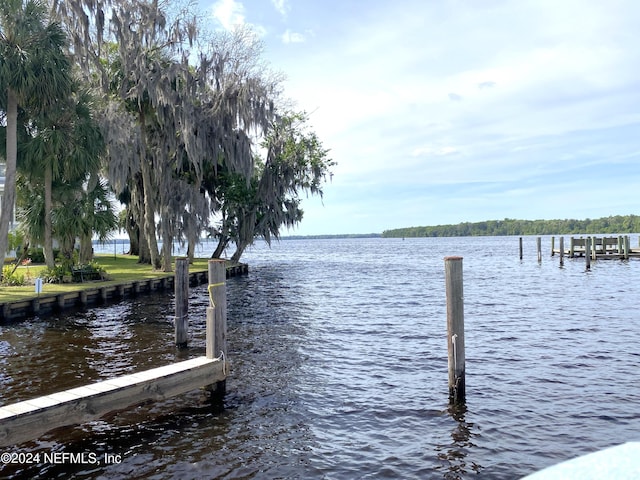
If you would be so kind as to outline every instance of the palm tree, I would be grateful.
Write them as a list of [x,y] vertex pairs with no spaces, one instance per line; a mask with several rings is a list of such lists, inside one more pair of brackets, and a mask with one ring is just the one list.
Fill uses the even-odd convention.
[[70,87],[69,69],[70,64],[64,54],[62,48],[66,41],[64,33],[58,24],[49,21],[47,13],[48,5],[44,0],[3,0],[0,4],[0,84],[6,99],[6,151],[5,190],[0,216],[0,265],[4,262],[8,241],[8,231],[15,201],[16,181],[18,105],[30,112],[44,111],[59,99],[65,97]]
[[[91,98],[88,92],[84,91],[71,95],[51,108],[46,114],[36,119],[32,137],[24,150],[25,171],[32,172],[26,177],[36,179],[44,174],[43,190],[44,194],[44,234],[43,241],[45,260],[48,267],[52,268],[55,263],[53,252],[53,230],[52,217],[53,207],[52,192],[54,181],[64,179],[67,183],[80,182],[80,190],[82,182],[92,177],[96,177],[89,185],[93,188],[98,180],[96,175],[100,167],[100,157],[104,150],[104,143],[97,123],[93,120]],[[77,229],[66,233],[78,234]]]

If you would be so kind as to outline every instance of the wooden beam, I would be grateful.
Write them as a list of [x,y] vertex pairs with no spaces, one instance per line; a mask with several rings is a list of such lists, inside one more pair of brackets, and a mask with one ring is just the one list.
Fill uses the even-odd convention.
[[100,417],[110,412],[120,410],[147,400],[161,400],[225,380],[227,368],[224,361],[202,357],[192,359],[55,393],[50,395],[0,407],[0,447],[17,444],[37,438],[46,432],[58,427],[86,422]]

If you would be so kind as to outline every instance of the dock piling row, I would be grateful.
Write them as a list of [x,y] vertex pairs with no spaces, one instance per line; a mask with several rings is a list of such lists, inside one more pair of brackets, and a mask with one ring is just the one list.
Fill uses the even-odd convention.
[[[630,243],[630,237],[627,235],[614,237],[596,236],[578,237],[569,236],[569,248],[565,251],[564,242],[564,236],[560,236],[559,241],[559,248],[555,249],[555,237],[551,236],[551,257],[558,253],[560,257],[560,266],[563,266],[565,254],[568,258],[584,257],[586,262],[586,270],[590,269],[592,260],[609,259],[614,259],[627,260],[633,257],[640,257],[640,248],[631,248]],[[538,262],[542,262],[541,243],[541,237],[536,237],[537,249],[537,254]],[[519,236],[519,259],[523,260],[523,238]]]

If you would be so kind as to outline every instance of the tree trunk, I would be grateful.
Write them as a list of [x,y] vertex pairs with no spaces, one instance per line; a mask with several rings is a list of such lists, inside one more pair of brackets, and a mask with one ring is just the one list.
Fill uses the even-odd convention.
[[90,263],[93,259],[93,250],[92,235],[82,234],[80,238],[80,242],[79,261],[81,264],[85,264]]
[[163,236],[162,259],[162,267],[163,271],[168,272],[172,272],[172,239],[168,232],[168,228],[166,226],[163,230]]
[[140,113],[140,125],[142,130],[141,139],[143,146],[141,158],[141,170],[143,186],[143,227],[144,241],[148,246],[151,263],[154,269],[159,269],[161,265],[159,252],[156,235],[154,198],[152,193],[154,189],[151,181],[150,166],[147,161],[145,130],[145,116],[143,110]]
[[220,258],[228,244],[228,239],[223,237],[221,237],[215,250],[213,253],[211,258]]
[[232,262],[239,262],[240,258],[247,246],[249,246],[249,242],[241,242],[237,244],[236,250],[232,256],[231,259]]
[[145,264],[151,264],[151,259],[149,251],[148,244],[142,237],[142,231],[140,231],[139,242],[138,263]]
[[236,246],[236,250],[230,259],[233,261],[238,262],[246,247],[253,243],[255,231],[256,231],[256,207],[254,206],[247,212],[238,218],[239,223],[238,228],[238,233],[235,238]]
[[[88,231],[83,229],[79,236],[80,245],[79,246],[79,264],[85,264],[90,263],[93,259],[93,244],[92,239],[96,216],[95,215],[95,208],[88,208],[83,214],[87,223],[92,228]],[[86,186],[86,192],[87,198],[91,198],[96,189],[99,184],[99,175],[92,172]]]
[[53,252],[52,225],[52,166],[50,161],[45,161],[44,184],[44,243],[43,248],[45,260],[45,264],[50,268],[54,268],[55,264],[55,260]]
[[73,253],[75,245],[75,239],[67,236],[63,236],[58,239],[60,243],[60,256],[63,260],[63,265],[65,264],[70,267],[73,263]]
[[195,248],[196,242],[194,241],[190,238],[188,242],[187,251],[187,256],[189,264],[193,264],[195,252]]
[[13,211],[15,200],[16,178],[17,146],[17,97],[15,93],[12,89],[7,89],[6,136],[6,163],[4,193],[1,204],[0,221],[0,276],[1,276],[8,245],[8,237],[9,227],[13,219]]
[[132,195],[130,203],[126,206],[126,215],[124,227],[129,238],[129,247],[128,255],[139,255],[140,249],[140,225],[136,221],[133,213],[135,197]]

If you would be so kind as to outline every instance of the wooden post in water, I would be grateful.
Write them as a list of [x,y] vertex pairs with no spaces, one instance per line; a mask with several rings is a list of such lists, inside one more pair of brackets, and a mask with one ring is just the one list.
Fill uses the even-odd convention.
[[628,235],[625,235],[624,238],[624,259],[627,260],[628,260],[629,256],[630,244],[630,239]]
[[560,260],[560,266],[563,266],[564,262],[564,238],[562,235],[559,240]]
[[555,238],[553,235],[551,238],[551,256],[554,256],[554,248]]
[[587,237],[585,241],[585,258],[586,270],[588,271],[590,270],[591,250],[591,245],[592,237]]
[[180,348],[186,347],[188,342],[188,307],[189,285],[188,258],[177,258],[175,262],[175,311],[176,313],[174,321],[175,327],[175,343]]
[[[211,359],[221,357],[222,361],[226,362],[227,347],[226,344],[226,325],[227,313],[226,290],[226,265],[225,260],[219,259],[211,259],[208,263],[208,280],[209,284],[208,288],[210,303],[206,310],[206,357]],[[226,381],[219,381],[212,389],[213,395],[219,399],[223,396],[226,390]]]
[[463,285],[462,257],[452,256],[445,258],[445,278],[447,313],[448,372],[449,404],[460,404],[465,402],[465,357],[464,324]]
[[574,236],[570,237],[570,250],[569,257],[572,258],[574,257],[574,247],[575,249],[574,240]]
[[540,263],[542,260],[541,240],[541,237],[537,237],[537,252],[538,262]]
[[522,237],[519,237],[519,257],[521,261],[523,258],[523,241]]

